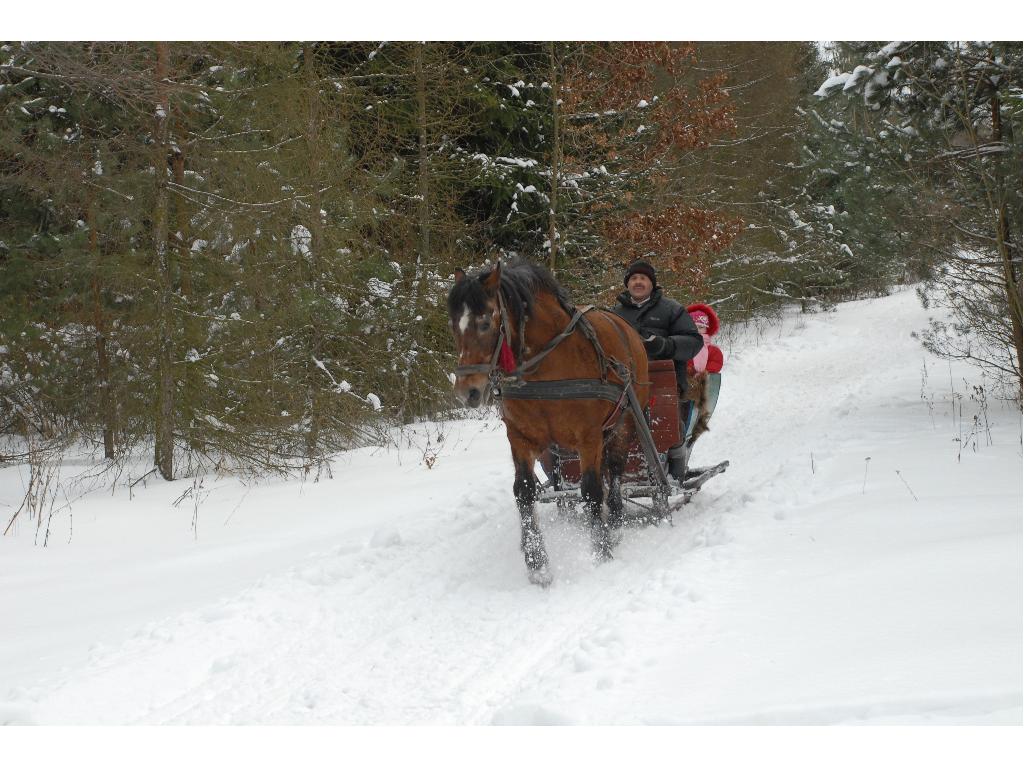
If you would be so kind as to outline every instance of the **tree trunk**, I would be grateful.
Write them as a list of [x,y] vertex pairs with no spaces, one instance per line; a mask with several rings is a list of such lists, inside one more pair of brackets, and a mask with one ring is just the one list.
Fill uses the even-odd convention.
[[[431,245],[431,220],[430,216],[431,168],[428,137],[427,100],[427,82],[425,65],[426,43],[412,43],[416,46],[414,60],[418,140],[417,215],[418,244],[409,296],[407,318],[400,345],[395,353],[401,353],[408,348],[411,352],[415,346],[415,319],[419,312],[424,267],[429,261]],[[400,418],[403,423],[412,419],[410,404],[412,385],[412,375],[415,361],[411,356],[404,372],[403,390],[400,405]]]
[[[185,199],[179,195],[176,201],[176,227],[175,240],[178,252],[178,260],[181,276],[181,292],[186,304],[191,304],[193,297],[191,252],[189,242],[188,214]],[[174,181],[178,186],[183,186],[185,182],[185,156],[179,141],[172,160]],[[185,323],[187,345],[193,343],[194,335],[189,334],[190,327],[194,326],[194,322],[190,322],[191,314],[187,312]]]
[[[319,93],[314,61],[313,43],[307,43],[303,50],[303,65],[304,83],[307,94],[307,123],[305,139],[309,180],[313,190],[309,232],[308,253],[302,254],[310,289],[314,296],[320,295],[320,280],[318,256],[322,243],[322,230],[321,217],[322,197],[318,190],[321,172],[320,161],[319,122]],[[320,379],[325,374],[317,367],[317,361],[322,359],[322,343],[323,331],[318,313],[314,310],[309,319],[309,349],[307,393],[308,429],[306,436],[306,457],[310,460],[318,460],[321,427],[320,398]]]
[[[198,389],[195,363],[189,362],[188,353],[199,345],[199,340],[192,281],[192,256],[190,248],[189,221],[187,203],[184,197],[177,195],[175,201],[175,228],[174,241],[177,253],[177,261],[180,272],[180,298],[184,306],[183,321],[183,349],[186,361],[183,374],[183,389],[179,403],[181,420],[189,447],[195,449],[201,448],[193,428],[195,399],[198,395]],[[173,181],[180,187],[185,185],[185,157],[182,141],[176,141],[172,156]]]
[[[1011,232],[1009,206],[1006,199],[1007,188],[1005,169],[1001,161],[996,161],[997,216],[996,233],[997,246],[1003,269],[1003,281],[1016,355],[1019,392],[1024,391],[1024,355],[1022,351],[1022,302],[1019,268],[1016,263],[1019,259]],[[991,109],[993,140],[997,142],[1003,142],[1000,98],[997,91],[991,98]]]
[[1000,205],[998,227],[997,244],[1003,268],[1003,278],[1016,355],[1019,384],[1024,392],[1024,380],[1021,375],[1024,370],[1024,358],[1022,354],[1022,307],[1020,279],[1014,258],[1014,247],[1010,233],[1008,204]]
[[110,390],[110,363],[107,348],[107,323],[102,308],[102,297],[98,272],[100,267],[101,256],[99,251],[94,208],[94,194],[90,194],[86,214],[89,231],[89,250],[92,261],[92,274],[91,285],[93,320],[95,331],[95,345],[97,356],[97,385],[100,396],[100,420],[103,426],[104,457],[109,460],[114,458],[115,412]]
[[430,190],[430,161],[427,141],[426,78],[424,66],[424,50],[427,43],[417,43],[415,64],[417,101],[417,119],[419,139],[418,199],[419,247],[417,255],[417,266],[427,261],[430,249],[430,211],[428,198]]
[[157,278],[157,308],[159,333],[158,348],[158,374],[156,428],[154,459],[161,476],[167,480],[173,480],[174,383],[172,365],[172,343],[171,293],[172,289],[170,258],[168,247],[168,191],[167,178],[169,101],[168,96],[169,52],[167,42],[155,43],[157,59],[155,76],[156,100],[154,136],[154,162],[156,186],[153,220],[153,232]]
[[558,239],[559,233],[557,228],[558,196],[561,156],[560,111],[560,104],[558,78],[558,70],[555,52],[555,42],[549,42],[549,49],[551,80],[552,117],[551,156],[551,167],[549,196],[550,200],[549,207],[548,237],[549,241],[549,267],[552,273],[555,273],[558,250]]

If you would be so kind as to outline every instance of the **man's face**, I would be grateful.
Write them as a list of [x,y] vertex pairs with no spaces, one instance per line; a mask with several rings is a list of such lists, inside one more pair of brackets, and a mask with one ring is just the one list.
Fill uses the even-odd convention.
[[642,301],[652,294],[653,286],[651,281],[646,275],[639,273],[635,273],[628,278],[627,289],[632,299],[637,302]]

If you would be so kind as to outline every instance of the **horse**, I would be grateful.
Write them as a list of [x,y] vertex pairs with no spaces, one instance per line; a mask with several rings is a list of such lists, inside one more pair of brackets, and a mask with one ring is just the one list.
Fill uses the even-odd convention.
[[[454,386],[457,396],[470,408],[480,408],[499,396],[515,471],[513,491],[520,517],[521,543],[530,582],[545,587],[552,581],[546,549],[535,512],[537,482],[534,467],[539,456],[552,444],[579,452],[582,501],[589,520],[593,551],[598,562],[612,559],[612,531],[622,523],[623,509],[620,483],[636,428],[633,415],[649,397],[647,356],[639,335],[626,321],[608,310],[573,306],[563,288],[544,267],[518,259],[468,274],[459,269],[446,301],[458,357]],[[604,480],[609,486],[605,511]]]

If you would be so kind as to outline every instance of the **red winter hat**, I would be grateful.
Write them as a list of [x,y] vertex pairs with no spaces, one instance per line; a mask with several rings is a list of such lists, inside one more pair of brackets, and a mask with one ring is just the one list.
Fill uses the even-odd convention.
[[709,305],[701,303],[696,303],[688,306],[687,310],[694,322],[699,328],[704,327],[708,336],[713,336],[719,331],[720,323],[717,314]]

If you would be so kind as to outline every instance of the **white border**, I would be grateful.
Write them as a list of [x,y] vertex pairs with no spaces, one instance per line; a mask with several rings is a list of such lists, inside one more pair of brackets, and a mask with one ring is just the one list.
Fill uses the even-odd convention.
[[421,39],[442,40],[652,39],[723,40],[916,39],[1022,39],[1021,15],[993,7],[991,13],[969,13],[962,0],[939,0],[895,3],[890,0],[863,0],[835,5],[807,0],[701,2],[680,0],[558,0],[520,0],[504,3],[488,3],[483,0],[412,0],[373,2],[362,0],[292,0],[280,3],[231,0],[178,0],[149,4],[139,0],[95,0],[91,2],[51,0],[43,5],[9,2],[0,16],[7,39],[170,40],[332,39],[337,40]]
[[1024,727],[836,727],[806,726],[802,727],[623,727],[619,728],[459,727],[256,727],[14,728],[3,731],[5,761],[17,765],[61,765],[148,768],[217,765],[321,767],[325,766],[466,766],[495,768],[532,766],[646,768],[674,765],[756,766],[762,768],[915,766],[942,767],[982,766],[989,768],[1018,765],[1024,751]]

